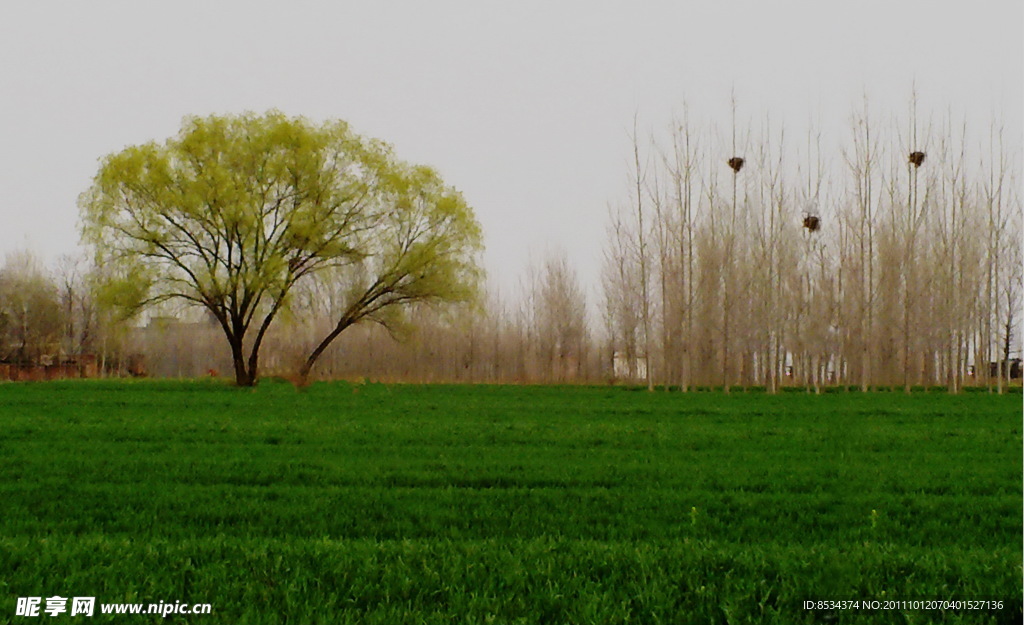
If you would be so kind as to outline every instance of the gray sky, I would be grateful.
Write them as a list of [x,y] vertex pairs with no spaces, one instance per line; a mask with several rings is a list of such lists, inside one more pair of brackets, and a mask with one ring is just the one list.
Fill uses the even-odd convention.
[[818,2],[773,1],[643,2],[251,2],[35,2],[11,0],[0,5],[0,254],[28,247],[49,261],[77,246],[77,195],[87,188],[101,156],[129,145],[174,135],[184,115],[278,110],[315,119],[344,118],[358,132],[391,142],[402,159],[432,165],[468,198],[485,230],[487,270],[503,288],[516,283],[531,253],[539,257],[547,247],[563,247],[587,283],[597,283],[608,204],[626,199],[633,113],[640,114],[642,132],[666,125],[685,100],[697,118],[728,124],[730,91],[735,90],[742,116],[758,117],[767,112],[788,123],[819,116],[826,131],[840,134],[865,91],[879,111],[903,112],[915,81],[922,110],[955,110],[985,124],[994,110],[1005,118],[1013,149],[1020,150],[1024,89],[1024,4],[1017,0],[958,2],[929,0]]

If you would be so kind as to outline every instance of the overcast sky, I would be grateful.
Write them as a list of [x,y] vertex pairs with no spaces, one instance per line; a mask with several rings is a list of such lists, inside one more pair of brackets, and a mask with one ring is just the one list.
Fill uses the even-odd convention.
[[1012,149],[1020,150],[1024,78],[1024,3],[1014,0],[966,2],[868,1],[545,2],[108,2],[35,2],[14,0],[0,4],[0,254],[28,247],[50,262],[78,245],[76,196],[87,188],[102,156],[125,146],[174,135],[184,115],[277,110],[318,120],[340,117],[360,133],[390,141],[403,159],[432,165],[468,198],[485,230],[487,272],[506,288],[522,274],[529,255],[539,256],[549,247],[563,247],[589,284],[597,283],[608,205],[628,197],[629,130],[636,112],[644,129],[665,125],[685,100],[697,117],[727,124],[730,95],[734,89],[742,115],[799,121],[817,116],[825,129],[840,132],[865,91],[877,107],[904,110],[913,82],[924,110],[959,110],[974,120],[988,120],[994,110],[1005,119]]

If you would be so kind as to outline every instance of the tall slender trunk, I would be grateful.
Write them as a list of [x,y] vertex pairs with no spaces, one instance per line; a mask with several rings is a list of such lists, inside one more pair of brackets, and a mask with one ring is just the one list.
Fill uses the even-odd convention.
[[637,203],[638,239],[642,304],[642,321],[645,374],[648,391],[653,391],[653,358],[651,358],[650,327],[650,311],[648,269],[646,247],[646,236],[644,228],[642,195],[643,175],[639,157],[639,149],[637,133],[637,119],[635,115],[634,120],[633,142],[634,154],[636,199]]
[[[723,298],[722,365],[722,381],[725,394],[730,392],[730,371],[731,308],[735,266],[735,239],[737,196],[737,180],[739,168],[733,168],[732,189],[732,199],[729,228],[726,240],[724,266],[725,264]],[[732,154],[731,158],[737,156],[736,149],[736,103],[734,95],[732,101]]]
[[911,364],[911,346],[910,323],[912,303],[913,302],[912,291],[914,279],[914,262],[913,258],[915,241],[914,235],[916,218],[916,197],[915,192],[917,184],[917,168],[912,165],[908,165],[911,181],[908,185],[908,226],[909,230],[904,241],[904,301],[902,330],[903,338],[903,359],[902,368],[904,392],[909,394],[911,390],[910,370]]

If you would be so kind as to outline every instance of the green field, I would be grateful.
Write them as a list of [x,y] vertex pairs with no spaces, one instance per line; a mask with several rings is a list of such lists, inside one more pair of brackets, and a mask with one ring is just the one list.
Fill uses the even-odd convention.
[[[273,381],[245,391],[213,382],[76,382],[0,385],[0,622],[111,622],[107,616],[15,617],[17,597],[95,596],[98,602],[210,602],[213,613],[188,619],[196,623],[1013,623],[1021,619],[1022,544],[1021,395],[874,394],[650,393],[610,387],[588,388],[315,384],[302,392]],[[1002,600],[1003,610],[804,610],[804,600],[983,600]],[[184,617],[123,616],[113,622],[184,622]]]

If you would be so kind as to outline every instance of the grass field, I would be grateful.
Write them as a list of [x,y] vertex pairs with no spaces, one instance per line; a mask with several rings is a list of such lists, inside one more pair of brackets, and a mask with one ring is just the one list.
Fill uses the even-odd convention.
[[[301,393],[280,382],[245,391],[211,382],[79,382],[0,385],[0,622],[185,622],[182,616],[15,617],[17,597],[95,596],[98,602],[211,603],[212,614],[188,619],[196,623],[1013,623],[1021,620],[1022,543],[1021,396],[878,393],[787,394],[649,393],[617,388],[585,388],[315,384]],[[1003,610],[804,610],[805,600],[948,600],[1002,600]]]

